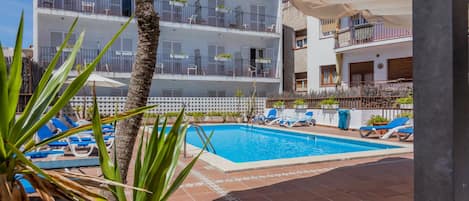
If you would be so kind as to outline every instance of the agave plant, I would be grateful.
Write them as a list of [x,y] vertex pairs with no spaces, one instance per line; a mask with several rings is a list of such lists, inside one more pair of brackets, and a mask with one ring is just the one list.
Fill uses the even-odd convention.
[[[133,191],[132,200],[137,201],[165,201],[175,192],[189,174],[191,170],[200,156],[202,151],[183,169],[175,179],[173,179],[180,153],[182,143],[184,142],[188,127],[188,125],[183,125],[184,108],[179,114],[177,119],[170,129],[167,126],[167,117],[161,125],[161,130],[159,127],[160,117],[157,117],[151,132],[147,132],[146,128],[142,129],[134,168],[134,178],[133,183],[135,187]],[[105,143],[102,135],[99,111],[97,106],[96,99],[94,99],[93,131],[96,135],[96,139],[99,149],[99,158],[103,174],[106,179],[117,182],[123,182],[116,161],[112,161],[106,149]],[[115,199],[119,201],[127,201],[123,186],[115,186],[111,184],[109,187]],[[207,142],[201,150],[205,149]],[[213,131],[209,138],[213,135]]]
[[[187,175],[195,160],[183,171],[169,188],[168,184],[173,174],[181,142],[181,137],[185,133],[185,129],[181,129],[181,115],[178,122],[168,135],[154,135],[143,145],[147,150],[144,154],[143,164],[139,160],[136,165],[139,175],[151,175],[155,177],[142,181],[136,178],[139,188],[132,187],[122,184],[118,174],[117,167],[108,157],[102,137],[100,127],[101,123],[109,123],[143,113],[155,107],[148,106],[128,111],[109,118],[100,119],[96,104],[95,104],[93,124],[77,127],[40,142],[34,140],[35,133],[66,105],[71,98],[84,86],[87,79],[107,50],[133,19],[129,19],[106,45],[97,57],[89,64],[84,67],[76,79],[66,87],[63,93],[59,96],[59,92],[74,65],[76,57],[84,38],[84,32],[82,32],[65,62],[53,73],[54,68],[57,64],[62,51],[67,45],[78,19],[73,22],[64,41],[51,61],[37,87],[21,115],[17,119],[15,115],[19,97],[22,80],[22,54],[23,17],[22,13],[18,30],[13,59],[9,69],[7,68],[2,49],[0,43],[0,109],[3,113],[0,119],[0,200],[27,200],[27,195],[22,184],[18,181],[19,176],[29,181],[43,200],[53,200],[57,197],[68,200],[105,200],[103,196],[97,193],[99,188],[112,191],[118,200],[126,200],[122,188],[132,188],[140,193],[135,193],[135,198],[146,197],[139,200],[158,195],[158,200],[164,200],[172,193]],[[100,151],[100,159],[105,178],[106,179],[77,174],[44,170],[38,167],[25,156],[26,153],[46,145],[51,142],[65,138],[77,133],[92,128],[96,131],[95,138]],[[142,158],[142,148],[137,155]],[[103,186],[95,183],[108,184]],[[151,193],[147,189],[155,193]]]

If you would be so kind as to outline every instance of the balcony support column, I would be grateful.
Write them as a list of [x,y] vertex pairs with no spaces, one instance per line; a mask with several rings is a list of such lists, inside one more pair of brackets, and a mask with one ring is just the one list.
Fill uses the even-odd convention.
[[413,42],[414,64],[414,80],[415,138],[414,142],[415,152],[415,183],[415,201],[469,201],[469,103],[468,64],[468,42],[467,35],[468,11],[467,0],[413,0],[413,17],[414,35]]

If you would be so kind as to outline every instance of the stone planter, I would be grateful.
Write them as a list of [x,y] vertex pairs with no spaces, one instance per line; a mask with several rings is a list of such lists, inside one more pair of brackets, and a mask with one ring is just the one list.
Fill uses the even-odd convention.
[[224,117],[224,123],[232,123],[236,121],[237,120],[233,117],[231,116],[228,116]]
[[186,6],[187,3],[176,1],[169,1],[169,4],[173,6],[183,7]]
[[188,55],[180,54],[170,54],[170,57],[176,59],[188,59]]
[[413,109],[413,104],[399,104],[401,110],[402,109],[409,109],[409,110]]
[[220,61],[224,62],[232,60],[230,59],[232,58],[222,57],[214,57],[215,62],[216,61]]
[[281,106],[275,107],[273,108],[281,110],[285,109],[285,105]]
[[255,61],[256,63],[269,64],[271,63],[271,59],[270,59],[258,58],[260,59],[255,59]]
[[229,9],[227,8],[221,8],[217,7],[216,10],[216,12],[224,13],[228,13],[229,11]]
[[241,117],[237,117],[236,120],[237,123],[243,123],[243,118]]
[[207,116],[209,117],[205,117],[203,120],[204,123],[224,123],[224,118],[220,116]]
[[304,104],[306,105],[295,105],[295,109],[307,109],[308,107],[308,105]]
[[331,105],[321,105],[321,109],[328,110],[334,110],[339,109],[339,104],[333,104]]
[[[73,48],[71,47],[64,47],[62,50],[62,52],[72,52],[73,50]],[[56,50],[59,51],[60,47],[56,47]]]

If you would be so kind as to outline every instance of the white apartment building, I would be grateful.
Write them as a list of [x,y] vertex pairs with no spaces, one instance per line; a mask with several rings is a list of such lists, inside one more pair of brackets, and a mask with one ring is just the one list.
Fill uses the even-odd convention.
[[[281,86],[282,67],[281,18],[281,0],[155,0],[155,9],[160,15],[160,38],[157,56],[157,64],[150,96],[218,96],[234,96],[237,89],[241,89],[246,96],[252,91],[254,82],[259,96],[279,93]],[[75,63],[83,65],[91,61],[108,41],[128,19],[132,15],[134,8],[134,0],[34,0],[34,45],[34,59],[41,64],[48,64],[56,52],[73,20],[78,16],[79,22],[72,38],[72,42],[76,39],[79,33],[86,30],[85,40]],[[136,49],[137,37],[137,28],[134,21],[105,55],[97,67],[97,73],[128,84]],[[126,89],[98,89],[98,95],[126,95]],[[69,53],[69,49],[64,49],[62,60]]]
[[[308,16],[306,28],[307,36],[308,48],[304,49],[296,47],[295,51],[295,69],[303,67],[303,65],[298,65],[296,61],[298,51],[307,51],[307,91],[335,90],[338,74],[340,74],[340,87],[347,87],[365,84],[375,84],[393,82],[397,82],[406,84],[411,84],[412,78],[412,31],[404,28],[394,27],[387,26],[383,24],[369,23],[358,14],[357,16],[345,17],[338,22],[334,20],[322,20]],[[293,40],[294,44],[304,44],[304,36],[296,33],[296,37],[284,39],[285,40]],[[296,85],[305,82],[297,79]],[[287,61],[287,56],[283,59]],[[287,4],[283,6],[292,6]],[[287,12],[292,12],[291,9]],[[290,75],[283,75],[286,77]]]

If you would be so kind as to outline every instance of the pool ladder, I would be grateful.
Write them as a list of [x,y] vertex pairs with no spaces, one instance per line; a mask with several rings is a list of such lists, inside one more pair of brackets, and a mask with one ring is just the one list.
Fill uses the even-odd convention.
[[[216,151],[213,145],[209,140],[207,135],[203,128],[200,125],[196,124],[190,124],[189,128],[190,127],[191,127],[195,128],[196,132],[200,139],[202,143],[203,144],[207,144],[206,149],[209,153],[211,148],[212,152],[216,154]],[[184,140],[184,157],[187,157],[187,151],[186,153],[187,147],[187,133]],[[208,141],[208,145],[207,143]]]

